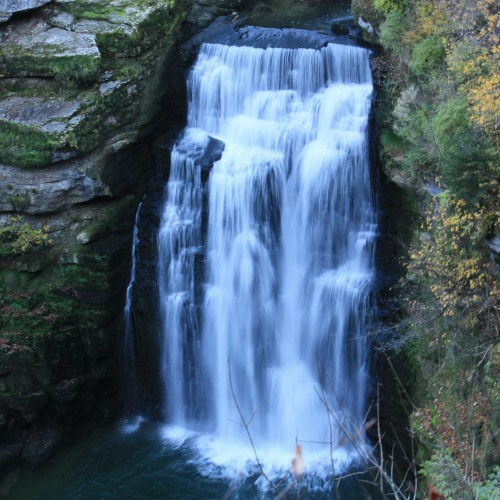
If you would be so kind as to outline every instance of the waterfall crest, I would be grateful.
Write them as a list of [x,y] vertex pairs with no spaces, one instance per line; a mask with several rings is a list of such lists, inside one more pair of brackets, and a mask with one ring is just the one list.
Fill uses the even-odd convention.
[[[161,365],[164,413],[168,423],[209,432],[229,442],[243,442],[247,438],[240,425],[230,385],[246,420],[253,416],[250,429],[256,444],[290,450],[298,439],[308,449],[350,448],[350,436],[356,435],[364,423],[366,403],[370,283],[374,275],[373,242],[376,229],[369,168],[368,120],[373,90],[367,49],[330,44],[320,49],[257,48],[204,44],[190,75],[188,125],[173,151],[159,234],[159,285],[162,316]],[[204,183],[202,154],[212,140],[223,141],[225,149]],[[321,398],[325,398],[332,413],[328,413]]]

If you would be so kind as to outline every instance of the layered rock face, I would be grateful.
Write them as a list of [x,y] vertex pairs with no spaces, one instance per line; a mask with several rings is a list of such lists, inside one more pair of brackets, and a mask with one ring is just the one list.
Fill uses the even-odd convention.
[[62,441],[117,415],[120,407],[119,366],[122,311],[128,275],[134,213],[154,164],[151,143],[176,118],[174,103],[182,89],[182,75],[175,76],[175,43],[192,4],[187,0],[113,0],[107,3],[93,0],[0,1],[0,473],[24,463],[34,466],[46,460]]

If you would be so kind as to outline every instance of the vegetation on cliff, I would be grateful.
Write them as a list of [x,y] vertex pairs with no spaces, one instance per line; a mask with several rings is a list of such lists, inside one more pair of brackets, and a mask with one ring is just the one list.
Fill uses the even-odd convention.
[[491,0],[353,0],[353,13],[372,25],[384,50],[375,62],[381,82],[381,151],[384,167],[388,175],[414,193],[414,209],[421,215],[413,243],[408,247],[407,273],[398,287],[406,318],[398,327],[398,344],[404,346],[418,374],[417,394],[412,418],[413,428],[421,443],[418,459],[425,479],[450,498],[488,498],[488,490],[499,485],[498,446],[500,387],[499,309],[500,305],[498,235],[500,229],[499,194],[500,171],[499,128],[500,105],[499,52],[500,17],[498,3]]

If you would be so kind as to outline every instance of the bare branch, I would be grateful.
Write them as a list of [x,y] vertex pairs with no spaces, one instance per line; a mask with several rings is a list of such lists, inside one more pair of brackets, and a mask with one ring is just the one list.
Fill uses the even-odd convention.
[[230,365],[230,361],[228,357],[228,369],[229,383],[232,397],[241,420],[241,422],[246,432],[254,454],[256,462],[261,474],[267,481],[271,487],[277,491],[277,487],[266,474],[260,461],[254,444],[252,436],[249,429],[249,423],[255,414],[253,414],[249,422],[246,421],[243,414],[235,394],[233,385],[232,380],[232,375]]

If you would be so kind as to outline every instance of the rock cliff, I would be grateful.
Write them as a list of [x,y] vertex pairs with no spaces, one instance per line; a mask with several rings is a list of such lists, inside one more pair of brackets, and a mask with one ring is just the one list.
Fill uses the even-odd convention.
[[45,461],[64,440],[116,416],[120,407],[119,367],[122,311],[128,277],[132,227],[137,203],[154,168],[152,141],[178,118],[175,104],[183,90],[182,75],[176,71],[176,42],[192,6],[189,0],[114,0],[106,3],[92,0],[0,1],[0,473],[22,464],[37,465]]

